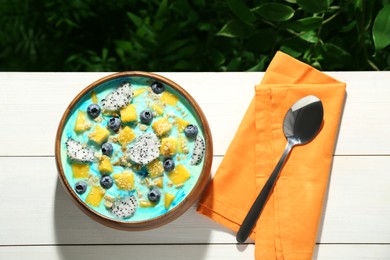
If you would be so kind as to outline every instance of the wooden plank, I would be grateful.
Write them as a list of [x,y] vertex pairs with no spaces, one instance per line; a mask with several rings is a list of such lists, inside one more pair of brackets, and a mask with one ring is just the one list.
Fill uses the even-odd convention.
[[[2,72],[0,76],[0,119],[0,126],[1,132],[0,141],[6,149],[0,149],[0,156],[6,156],[53,155],[54,151],[53,147],[56,129],[63,112],[75,95],[90,83],[110,73],[8,73]],[[345,109],[335,154],[342,155],[390,154],[390,112],[390,89],[388,85],[390,78],[390,72],[334,72],[328,73],[338,79],[347,82],[348,95],[346,101]],[[253,86],[260,81],[264,73],[256,72],[252,73],[160,73],[175,81],[184,87],[201,105],[210,123],[214,139],[215,155],[223,155],[232,139],[253,95]]]
[[[100,260],[113,259],[133,259],[144,260],[154,259],[165,260],[178,259],[197,260],[201,259],[206,260],[218,259],[229,260],[238,260],[243,259],[247,260],[254,259],[254,245],[240,245],[231,244],[227,245],[112,245],[82,246],[36,246],[34,247],[26,246],[0,247],[0,259],[58,260],[63,259],[81,260],[88,259]],[[385,260],[389,259],[390,251],[390,245],[317,245],[312,259],[321,260]]]
[[[91,220],[86,216],[74,205],[57,180],[57,173],[53,157],[40,157],[36,158],[28,157],[17,158],[13,157],[0,157],[0,166],[2,177],[0,184],[0,206],[1,210],[0,221],[0,245],[62,244],[115,244],[128,243],[132,244],[153,243],[235,243],[235,237],[231,231],[196,213],[194,206],[177,220],[161,228],[149,231],[134,233],[114,230],[103,226]],[[385,206],[385,202],[390,199],[390,177],[389,173],[390,161],[390,156],[335,156],[327,202],[325,204],[324,215],[317,241],[323,243],[390,243],[390,208]],[[222,157],[214,157],[212,173],[214,173],[221,161]]]

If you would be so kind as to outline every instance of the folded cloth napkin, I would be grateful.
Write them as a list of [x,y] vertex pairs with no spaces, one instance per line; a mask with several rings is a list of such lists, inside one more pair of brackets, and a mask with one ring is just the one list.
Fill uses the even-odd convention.
[[338,81],[307,65],[279,51],[273,59],[267,70],[261,83],[255,87],[255,95],[232,142],[229,147],[214,177],[207,188],[198,206],[198,212],[237,232],[246,215],[277,163],[284,150],[287,141],[283,133],[283,119],[290,107],[301,98],[308,95],[315,95],[322,100],[324,111],[324,122],[319,134],[308,144],[295,147],[281,172],[275,187],[250,237],[255,240],[255,259],[311,259],[316,241],[316,235],[329,176],[336,137],[345,96],[345,84]]

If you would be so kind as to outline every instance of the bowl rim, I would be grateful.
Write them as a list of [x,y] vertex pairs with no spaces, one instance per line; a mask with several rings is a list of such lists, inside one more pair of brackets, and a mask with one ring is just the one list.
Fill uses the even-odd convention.
[[[116,229],[132,231],[141,231],[156,228],[166,224],[174,220],[180,216],[192,206],[202,193],[210,179],[210,174],[213,156],[212,136],[208,122],[204,114],[199,105],[189,93],[179,85],[173,81],[163,76],[151,72],[135,71],[126,71],[108,75],[97,80],[85,87],[70,103],[63,114],[58,126],[55,141],[55,158],[58,175],[63,187],[76,205],[89,217],[102,224]],[[188,195],[174,208],[164,214],[152,219],[134,222],[128,222],[112,219],[94,210],[81,200],[70,186],[66,178],[61,161],[61,138],[66,121],[72,110],[82,97],[90,91],[101,84],[122,77],[148,77],[168,85],[183,96],[192,107],[198,116],[203,128],[206,147],[204,158],[204,162],[202,170],[196,183]]]

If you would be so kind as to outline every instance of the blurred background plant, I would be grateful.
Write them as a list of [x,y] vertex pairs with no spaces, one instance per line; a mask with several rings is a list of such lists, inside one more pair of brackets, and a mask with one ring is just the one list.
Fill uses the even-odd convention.
[[388,70],[390,66],[390,0],[229,0],[225,1],[187,0],[119,0],[113,1],[91,0],[53,0],[49,1],[37,0],[0,0],[0,71],[122,71],[126,70],[165,71],[264,71],[277,50],[281,50],[305,62],[323,70]]

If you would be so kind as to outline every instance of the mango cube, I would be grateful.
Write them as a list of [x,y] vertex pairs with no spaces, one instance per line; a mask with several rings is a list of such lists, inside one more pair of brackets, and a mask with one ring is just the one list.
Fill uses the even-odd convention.
[[178,141],[177,152],[179,153],[188,154],[189,152],[188,144],[187,140],[188,139],[183,136],[179,136]]
[[89,164],[85,164],[73,163],[71,166],[74,178],[87,178],[89,174],[90,166]]
[[145,200],[140,200],[139,202],[139,206],[142,207],[153,207],[157,204],[152,202],[151,201]]
[[179,132],[181,133],[190,123],[187,121],[179,117],[176,117],[175,119],[178,131]]
[[88,120],[85,113],[82,111],[78,111],[78,112],[74,129],[77,132],[82,132],[90,129],[92,125],[91,124]]
[[150,177],[153,178],[159,177],[159,176],[163,175],[164,171],[164,169],[163,165],[160,160],[157,159],[153,161],[146,166],[147,169]]
[[101,144],[102,142],[106,140],[109,135],[109,130],[104,127],[99,126],[101,125],[96,125],[93,131],[88,135],[89,139],[97,143],[97,144]]
[[134,96],[136,97],[145,92],[146,90],[146,88],[139,88],[134,91]]
[[164,108],[161,106],[157,104],[153,104],[152,106],[152,110],[156,112],[157,115],[162,115],[164,112]]
[[161,99],[161,101],[165,104],[172,105],[170,106],[175,106],[178,101],[178,97],[175,95],[171,93],[167,92],[163,92],[160,99]]
[[171,156],[175,154],[176,154],[177,146],[178,143],[176,138],[170,137],[166,137],[168,138],[163,138],[161,139],[160,154],[164,155],[165,156]]
[[172,126],[171,124],[166,117],[163,117],[159,119],[152,124],[152,127],[157,136],[161,136],[167,133],[171,130]]
[[98,99],[97,95],[95,91],[92,91],[91,94],[91,98],[93,103],[96,104],[98,103]]
[[128,171],[125,171],[119,174],[115,174],[114,173],[113,178],[118,189],[123,190],[133,190],[134,188],[134,175],[132,172]]
[[162,188],[163,188],[163,178],[159,178],[155,180],[154,183],[155,183],[157,187]]
[[98,207],[104,196],[105,192],[105,190],[99,186],[93,186],[91,189],[91,190],[87,196],[87,197],[85,201],[92,206],[97,207]]
[[106,156],[103,156],[102,159],[99,164],[98,169],[100,172],[105,173],[109,173],[113,172],[113,168],[111,162],[110,163],[110,158]]
[[121,120],[125,123],[135,121],[137,120],[137,114],[136,107],[132,104],[130,104],[120,110]]
[[182,184],[189,179],[191,175],[189,171],[186,169],[184,165],[180,164],[178,164],[174,169],[173,171],[168,174],[169,179],[171,180],[173,184],[178,185],[178,184]]
[[164,199],[165,209],[168,209],[172,203],[175,197],[175,196],[169,193],[165,193]]
[[132,129],[128,126],[126,126],[126,127],[122,129],[118,135],[117,139],[123,147],[124,146],[125,146],[132,141],[133,141],[136,136]]

